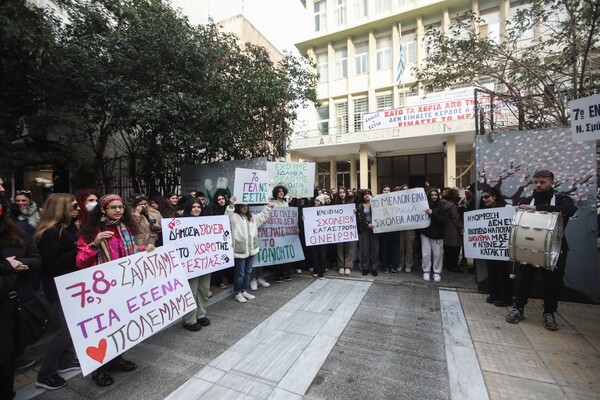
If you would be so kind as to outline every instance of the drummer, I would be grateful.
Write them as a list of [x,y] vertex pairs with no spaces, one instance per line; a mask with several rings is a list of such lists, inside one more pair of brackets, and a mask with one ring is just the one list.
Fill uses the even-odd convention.
[[[563,236],[557,264],[554,270],[535,267],[529,264],[519,265],[516,270],[516,291],[513,309],[506,315],[506,322],[515,323],[524,318],[524,307],[527,303],[531,286],[538,270],[541,272],[543,281],[543,299],[544,303],[543,320],[544,327],[550,330],[557,330],[558,326],[554,314],[556,312],[560,293],[562,287],[568,249],[566,238]],[[554,174],[548,170],[540,170],[535,172],[533,178],[534,190],[532,196],[520,199],[518,205],[519,209],[535,211],[560,212],[563,218],[563,232],[566,227],[570,217],[574,215],[577,209],[573,201],[569,196],[557,194],[554,189]]]

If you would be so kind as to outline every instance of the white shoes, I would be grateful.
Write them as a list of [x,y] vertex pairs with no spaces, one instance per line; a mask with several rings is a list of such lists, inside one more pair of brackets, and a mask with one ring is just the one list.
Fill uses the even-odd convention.
[[423,280],[427,282],[429,282],[431,278],[430,277],[430,273],[428,272],[426,273],[424,273],[423,276]]
[[345,271],[344,273],[344,268],[339,268],[338,274],[339,273],[340,275],[344,275]]
[[406,273],[411,273],[412,270],[411,267],[406,267],[405,270]]
[[241,303],[243,303],[247,302],[246,298],[243,295],[243,293],[237,293],[234,297],[235,300]]
[[296,269],[296,273],[298,274],[302,274],[302,270],[300,269]]
[[242,296],[246,299],[251,300],[255,299],[255,296],[251,294],[250,295],[247,291],[243,291],[242,293],[241,291]]
[[351,273],[351,269],[349,268],[345,268],[344,272],[346,275],[350,275]]
[[313,272],[314,269],[311,267],[310,269],[309,267],[309,272]]
[[434,275],[434,282],[438,283],[441,282],[441,275],[436,273]]
[[258,277],[257,282],[261,287],[269,287],[270,285],[264,278],[260,277]]
[[255,277],[250,283],[250,290],[254,291],[258,290],[258,283]]

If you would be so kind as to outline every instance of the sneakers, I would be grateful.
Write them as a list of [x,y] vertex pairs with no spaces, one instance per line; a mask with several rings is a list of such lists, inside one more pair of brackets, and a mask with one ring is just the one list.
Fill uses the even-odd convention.
[[264,278],[260,277],[256,280],[258,282],[256,283],[262,287],[269,287],[270,285]]
[[387,274],[389,272],[388,268],[382,268],[382,272]]
[[208,298],[211,298],[213,294],[212,291],[209,290],[208,294]]
[[225,289],[229,287],[224,283],[222,283],[217,286],[221,289]]
[[208,318],[204,317],[203,317],[199,319],[198,318],[197,323],[201,325],[199,326],[205,327],[210,325],[210,320]]
[[309,269],[309,272],[313,272],[314,270],[311,266]]
[[281,273],[283,280],[285,280],[287,282],[291,281],[291,277],[288,273],[284,272],[282,272],[282,275]]
[[371,269],[371,275],[375,277],[376,276],[378,276],[378,271],[373,269],[372,271]]
[[55,373],[54,375],[39,379],[36,382],[36,386],[48,390],[55,390],[63,388],[67,385],[67,381]]
[[423,280],[427,282],[429,282],[431,278],[430,275],[430,273],[424,273],[423,276]]
[[302,270],[300,269],[296,269],[296,273],[298,274],[302,274]]
[[242,296],[246,299],[251,300],[255,299],[255,296],[245,291],[241,292]]
[[364,276],[368,275],[370,271],[367,269],[363,269],[362,272],[362,276]]
[[186,329],[190,331],[195,332],[199,331],[203,328],[202,327],[197,321],[196,323],[190,324],[184,323],[183,326]]
[[275,273],[274,278],[273,280],[278,283],[281,283],[283,280],[283,278],[280,273]]
[[235,300],[241,303],[244,303],[248,301],[246,299],[241,292],[239,293],[237,293],[234,297]]
[[405,270],[406,273],[411,273],[412,270],[411,267],[406,267]]
[[318,276],[316,273],[312,275],[314,278],[317,278]]
[[491,295],[487,297],[485,301],[490,304],[494,304],[497,299],[495,296],[494,296]]
[[[512,307],[514,308],[509,312],[505,318],[507,322],[512,323],[517,323],[524,318],[524,312],[523,310],[516,307]],[[544,316],[545,318],[545,313]]]
[[340,275],[344,275],[344,268],[339,268],[338,274],[339,273]]
[[347,275],[351,275],[351,269],[349,268],[345,268],[344,273]]
[[324,274],[318,274],[318,279],[323,280],[324,278]]
[[398,273],[398,271],[399,273],[398,268],[392,268],[391,271],[391,273]]
[[555,314],[551,313],[544,312],[543,315],[543,319],[544,327],[549,330],[558,330],[559,328],[554,315]]
[[23,370],[28,368],[34,365],[37,361],[34,359],[17,359],[15,365],[15,369],[18,370]]
[[256,278],[254,278],[250,283],[250,290],[254,291],[258,290],[258,283]]
[[438,283],[441,282],[441,275],[437,273],[435,273],[434,276],[434,282]]
[[65,373],[71,371],[78,370],[82,369],[78,360],[76,360],[66,366],[57,370],[58,373]]

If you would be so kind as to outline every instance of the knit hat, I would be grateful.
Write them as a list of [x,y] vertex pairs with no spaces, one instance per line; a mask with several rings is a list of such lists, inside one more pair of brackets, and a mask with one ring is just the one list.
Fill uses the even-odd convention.
[[102,196],[98,202],[102,210],[104,210],[109,203],[113,201],[120,201],[124,203],[122,198],[119,196],[115,194],[107,194],[103,196]]
[[315,199],[319,201],[322,204],[320,205],[325,205],[326,200],[328,196],[323,194],[318,196]]

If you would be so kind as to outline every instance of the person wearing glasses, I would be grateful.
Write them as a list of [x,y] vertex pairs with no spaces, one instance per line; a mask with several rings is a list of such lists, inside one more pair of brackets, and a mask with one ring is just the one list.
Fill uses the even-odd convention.
[[[76,267],[81,268],[86,268],[131,255],[144,250],[144,246],[138,247],[136,240],[136,236],[139,232],[131,211],[126,207],[122,198],[115,194],[106,194],[99,199],[98,205],[88,216],[81,228],[77,244],[78,252],[76,258]],[[108,363],[102,366],[92,373],[92,378],[98,386],[109,386],[113,384],[114,380],[109,370],[112,366],[126,372],[135,370],[137,366],[134,362],[125,360],[121,354]],[[149,251],[154,250],[154,245],[149,245],[145,248]]]
[[40,223],[34,237],[34,241],[39,248],[42,258],[42,282],[45,296],[54,308],[59,322],[58,331],[52,340],[48,348],[43,362],[38,373],[36,386],[49,390],[59,389],[67,385],[67,381],[58,374],[80,369],[58,294],[54,278],[66,274],[77,271],[76,258],[78,250],[76,245],[78,229],[76,223],[80,209],[78,203],[73,195],[64,193],[54,193],[49,196],[44,205]]
[[[513,309],[506,315],[506,321],[510,323],[517,323],[524,318],[524,307],[527,303],[530,289],[537,272],[541,272],[543,283],[543,299],[544,303],[543,320],[544,327],[550,330],[557,330],[558,326],[554,314],[557,310],[560,291],[562,287],[567,255],[569,249],[567,244],[566,237],[563,235],[559,257],[555,269],[538,268],[528,264],[522,264],[516,271],[516,290]],[[576,213],[577,209],[571,197],[565,195],[557,194],[554,189],[554,173],[548,170],[535,171],[533,178],[534,190],[532,196],[520,199],[518,205],[519,209],[535,211],[560,212],[563,218],[563,231],[565,230],[570,218]]]
[[[486,298],[486,302],[494,305],[498,307],[506,307],[512,305],[513,300],[512,293],[512,284],[510,278],[510,264],[508,261],[496,260],[489,260],[485,260],[487,267],[490,295]],[[489,208],[504,207],[508,206],[499,189],[492,187],[482,190],[481,194],[480,209],[485,208]]]
[[27,190],[17,190],[15,197],[15,202],[19,207],[20,211],[20,215],[18,218],[27,222],[36,229],[38,225],[40,220],[40,213],[41,211],[38,207],[36,203],[32,201],[31,191]]
[[149,206],[149,199],[143,194],[133,194],[130,205],[134,221],[137,223],[139,231],[137,237],[137,244],[140,246],[146,246],[150,244],[157,246],[162,244],[161,223],[162,217],[160,213]]

